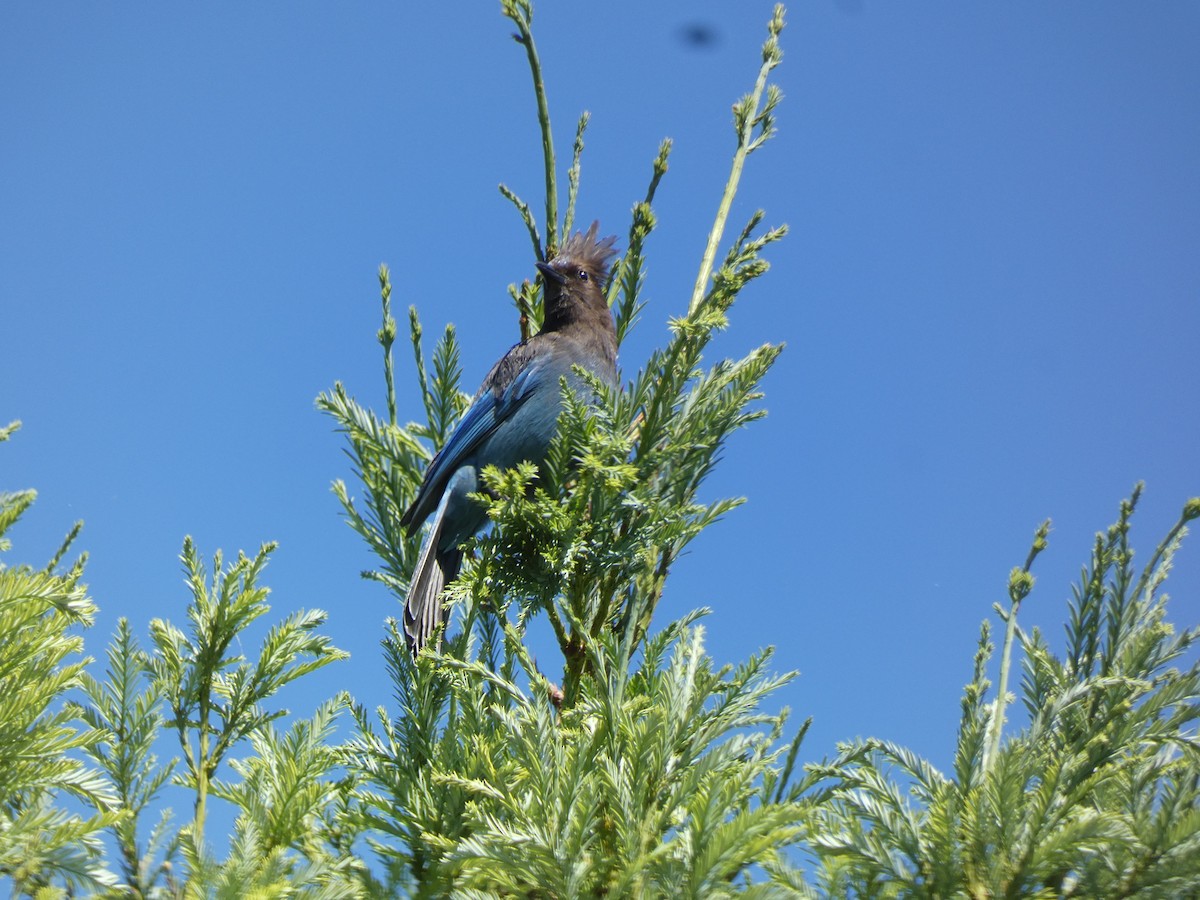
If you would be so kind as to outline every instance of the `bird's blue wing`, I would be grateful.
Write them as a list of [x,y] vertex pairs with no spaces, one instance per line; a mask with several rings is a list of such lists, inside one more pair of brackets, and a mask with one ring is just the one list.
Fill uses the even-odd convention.
[[506,387],[499,391],[486,387],[490,378],[485,381],[485,389],[475,398],[446,443],[431,461],[415,500],[400,523],[410,528],[423,521],[435,507],[449,479],[500,426],[507,419],[519,408],[541,381],[545,370],[544,360],[539,357],[518,371]]

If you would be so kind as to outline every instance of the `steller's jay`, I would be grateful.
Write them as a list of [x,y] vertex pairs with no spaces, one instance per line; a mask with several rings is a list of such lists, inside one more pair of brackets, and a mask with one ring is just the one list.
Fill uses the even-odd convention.
[[586,386],[572,368],[579,365],[610,385],[617,384],[617,347],[615,325],[603,291],[610,259],[615,253],[615,235],[598,241],[598,221],[586,232],[571,236],[548,263],[537,262],[544,281],[544,321],[539,333],[513,346],[491,369],[452,435],[430,463],[416,497],[400,521],[410,535],[433,512],[434,519],[421,548],[411,581],[404,614],[404,628],[411,651],[416,655],[445,620],[441,595],[445,585],[456,577],[462,561],[461,544],[485,525],[487,511],[468,495],[481,490],[480,471],[489,464],[506,470],[525,460],[541,464],[555,434],[562,400],[560,378],[581,392]]

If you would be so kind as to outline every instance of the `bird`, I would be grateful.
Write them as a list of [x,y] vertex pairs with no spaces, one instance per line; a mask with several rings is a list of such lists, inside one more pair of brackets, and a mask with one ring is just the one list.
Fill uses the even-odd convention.
[[598,220],[586,231],[568,237],[549,261],[535,263],[544,280],[544,314],[540,331],[510,348],[492,367],[450,437],[429,463],[416,496],[399,522],[410,536],[433,514],[432,524],[425,535],[412,576],[404,610],[404,630],[409,649],[416,656],[446,620],[441,593],[458,574],[462,560],[461,544],[484,527],[488,515],[482,504],[468,496],[481,490],[480,472],[489,464],[505,470],[525,461],[542,464],[555,433],[562,401],[561,380],[564,376],[573,389],[586,394],[586,383],[573,369],[578,365],[609,386],[617,386],[617,340],[615,324],[604,293],[611,258],[616,254],[615,235],[600,239]]

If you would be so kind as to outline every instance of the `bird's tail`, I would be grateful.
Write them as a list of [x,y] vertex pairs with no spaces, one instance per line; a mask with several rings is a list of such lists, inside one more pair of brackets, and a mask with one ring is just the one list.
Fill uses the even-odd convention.
[[445,509],[451,492],[447,491],[438,507],[431,527],[424,540],[412,577],[404,612],[404,628],[409,648],[414,656],[425,646],[449,616],[444,610],[441,596],[445,585],[457,576],[462,560],[462,551],[456,546],[443,551],[437,550],[442,536]]

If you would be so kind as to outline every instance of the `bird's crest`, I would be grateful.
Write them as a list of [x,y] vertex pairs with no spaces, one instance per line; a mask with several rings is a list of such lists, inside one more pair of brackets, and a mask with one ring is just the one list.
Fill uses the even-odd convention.
[[570,259],[575,263],[592,269],[598,275],[598,283],[602,284],[607,277],[609,263],[617,251],[615,246],[616,236],[612,235],[598,240],[599,220],[593,222],[586,233],[578,232],[568,238],[557,250],[555,259]]

